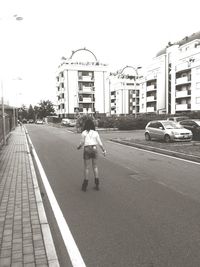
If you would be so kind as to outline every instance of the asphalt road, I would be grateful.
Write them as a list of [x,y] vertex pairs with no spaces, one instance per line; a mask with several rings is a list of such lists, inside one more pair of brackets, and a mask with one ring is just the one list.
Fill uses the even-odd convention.
[[[200,266],[200,180],[199,172],[200,165],[129,147],[109,142],[109,138],[123,134],[121,133],[100,133],[109,155],[105,158],[100,155],[99,162],[101,189],[98,193],[92,189],[93,185],[92,173],[87,193],[80,191],[81,186],[83,169],[82,152],[76,150],[80,135],[67,132],[65,129],[60,129],[44,125],[27,125],[28,131],[62,211],[87,267],[109,267],[113,266],[122,267],[191,267]],[[123,133],[127,136],[134,133]]]

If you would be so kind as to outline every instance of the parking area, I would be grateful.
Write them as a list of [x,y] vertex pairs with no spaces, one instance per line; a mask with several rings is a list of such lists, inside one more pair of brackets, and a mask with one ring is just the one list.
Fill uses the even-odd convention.
[[107,140],[110,140],[123,143],[125,144],[143,148],[144,149],[146,149],[156,151],[162,151],[164,153],[170,154],[171,151],[171,154],[175,155],[174,152],[185,154],[185,155],[198,157],[200,160],[200,141],[187,141],[189,142],[183,141],[171,142],[167,143],[163,141],[159,140],[154,140],[146,141],[144,135],[145,131],[144,130],[124,131],[109,131],[101,130],[100,133],[103,138]]

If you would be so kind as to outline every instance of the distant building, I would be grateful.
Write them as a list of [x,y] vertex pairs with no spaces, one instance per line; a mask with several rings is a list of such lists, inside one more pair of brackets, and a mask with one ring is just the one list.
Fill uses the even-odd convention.
[[121,70],[116,72],[117,73],[111,73],[109,77],[110,99],[110,114],[113,115],[120,115],[137,114],[140,112],[139,99],[139,85],[134,68],[129,66],[127,66]]
[[[57,93],[57,115],[60,117],[73,117],[78,114],[101,114],[106,115],[109,111],[109,92],[106,87],[106,82],[107,64],[100,64],[93,52],[85,48],[72,51],[72,54],[69,59],[64,59],[58,68],[57,73],[56,81]],[[80,52],[89,53],[93,60],[87,61],[78,61],[74,59],[74,55]]]
[[159,52],[153,60],[151,65],[148,67],[143,80],[141,80],[140,103],[140,113],[159,113],[176,114],[183,112],[196,111],[200,110],[200,31],[173,44],[169,43],[167,47]]

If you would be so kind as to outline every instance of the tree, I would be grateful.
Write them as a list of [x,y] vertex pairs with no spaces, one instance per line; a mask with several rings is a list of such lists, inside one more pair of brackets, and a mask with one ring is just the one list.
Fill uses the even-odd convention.
[[20,120],[27,119],[28,115],[27,107],[24,105],[22,105],[21,108],[18,109],[19,118]]
[[52,102],[48,100],[45,101],[44,99],[43,101],[41,100],[37,109],[35,106],[36,109],[34,110],[38,112],[38,116],[36,117],[39,117],[40,119],[44,119],[43,118],[48,116],[55,115],[55,110]]
[[35,112],[32,106],[33,105],[30,105],[28,111],[28,119],[35,119]]

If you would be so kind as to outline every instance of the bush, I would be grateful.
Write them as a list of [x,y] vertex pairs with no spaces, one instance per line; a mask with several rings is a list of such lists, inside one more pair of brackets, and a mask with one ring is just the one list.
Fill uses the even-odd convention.
[[76,123],[77,132],[80,133],[82,132],[84,128],[85,122],[87,119],[92,119],[94,122],[96,127],[97,125],[97,123],[93,117],[94,116],[88,115],[82,115],[78,117]]
[[98,127],[101,128],[113,128],[117,127],[117,122],[115,117],[103,117],[105,118],[98,119]]
[[118,129],[121,130],[129,130],[144,129],[149,120],[150,119],[142,118],[125,117],[123,118],[119,118],[118,121]]

